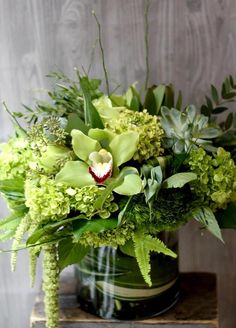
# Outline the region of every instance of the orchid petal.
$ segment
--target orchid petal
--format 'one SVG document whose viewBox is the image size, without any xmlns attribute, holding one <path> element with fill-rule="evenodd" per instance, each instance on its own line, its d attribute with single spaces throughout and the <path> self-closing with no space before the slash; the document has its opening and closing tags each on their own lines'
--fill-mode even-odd
<svg viewBox="0 0 236 328">
<path fill-rule="evenodd" d="M 115 136 L 113 140 L 110 143 L 110 148 L 113 158 L 114 163 L 116 166 L 120 166 L 122 164 L 130 160 L 131 160 L 134 155 L 135 151 L 136 152 L 139 139 L 139 135 L 138 133 L 133 131 L 129 131 Z"/>
<path fill-rule="evenodd" d="M 68 161 L 58 174 L 56 175 L 55 180 L 58 183 L 63 183 L 71 187 L 82 187 L 90 185 L 96 185 L 95 181 L 89 172 L 89 169 L 87 164 L 80 161 Z"/>
<path fill-rule="evenodd" d="M 99 151 L 101 148 L 101 147 L 98 141 L 91 138 L 87 136 L 79 130 L 75 130 L 75 129 L 71 131 L 72 141 L 72 146 L 75 153 L 78 157 L 79 158 L 84 161 L 87 162 L 91 153 L 95 151 Z"/>
</svg>

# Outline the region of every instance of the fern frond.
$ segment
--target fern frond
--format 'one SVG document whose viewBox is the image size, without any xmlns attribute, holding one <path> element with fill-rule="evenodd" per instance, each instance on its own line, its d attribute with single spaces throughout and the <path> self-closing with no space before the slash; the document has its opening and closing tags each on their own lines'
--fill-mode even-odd
<svg viewBox="0 0 236 328">
<path fill-rule="evenodd" d="M 160 239 L 152 237 L 151 235 L 145 235 L 144 241 L 145 245 L 149 250 L 149 251 L 153 251 L 159 253 L 161 253 L 165 255 L 170 256 L 174 258 L 178 257 L 177 256 L 177 254 L 175 253 L 164 244 Z"/>
<path fill-rule="evenodd" d="M 151 279 L 150 276 L 151 267 L 150 262 L 150 252 L 146 246 L 143 239 L 141 238 L 145 235 L 139 232 L 135 232 L 133 236 L 134 246 L 135 255 L 140 269 L 142 275 L 146 283 L 150 286 L 152 285 Z"/>
<path fill-rule="evenodd" d="M 146 283 L 150 286 L 152 285 L 150 274 L 151 269 L 150 260 L 150 252 L 152 251 L 176 258 L 177 254 L 175 253 L 166 246 L 160 239 L 152 237 L 151 235 L 148 235 L 143 232 L 139 231 L 136 231 L 133 235 L 134 246 L 135 254 L 141 273 Z"/>
</svg>

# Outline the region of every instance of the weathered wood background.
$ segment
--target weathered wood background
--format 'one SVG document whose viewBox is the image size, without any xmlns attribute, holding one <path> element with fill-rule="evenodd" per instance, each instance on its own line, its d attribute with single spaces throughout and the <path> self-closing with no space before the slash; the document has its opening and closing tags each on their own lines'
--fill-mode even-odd
<svg viewBox="0 0 236 328">
<path fill-rule="evenodd" d="M 104 46 L 109 74 L 114 86 L 118 83 L 126 86 L 138 79 L 142 88 L 145 75 L 144 21 L 143 17 L 144 7 L 144 0 L 49 0 L 45 1 L 27 0 L 0 0 L 0 99 L 6 101 L 9 107 L 15 111 L 21 109 L 21 103 L 30 105 L 35 98 L 45 97 L 44 89 L 50 84 L 44 76 L 51 70 L 60 69 L 72 76 L 74 67 L 88 69 L 92 51 L 97 35 L 97 28 L 91 12 L 94 8 L 102 24 Z M 236 72 L 236 0 L 151 0 L 150 20 L 150 44 L 151 82 L 173 82 L 176 87 L 182 89 L 186 102 L 201 103 L 210 83 L 219 84 L 227 74 Z M 207 234 L 201 237 L 198 225 L 190 224 L 180 232 L 180 264 L 182 270 L 211 271 L 218 273 L 221 328 L 236 328 L 235 306 L 236 300 L 236 232 L 228 231 L 224 232 L 225 246 Z M 27 328 L 34 292 L 29 289 L 27 258 L 24 253 L 19 256 L 17 274 L 10 274 L 9 254 L 0 254 L 0 327 L 9 328 Z M 2 109 L 0 113 L 1 127 L 0 132 L 1 140 L 6 140 L 11 130 L 11 123 Z M 94 57 L 91 75 L 103 76 L 98 48 Z M 6 211 L 2 204 L 1 209 L 2 216 Z"/>
</svg>

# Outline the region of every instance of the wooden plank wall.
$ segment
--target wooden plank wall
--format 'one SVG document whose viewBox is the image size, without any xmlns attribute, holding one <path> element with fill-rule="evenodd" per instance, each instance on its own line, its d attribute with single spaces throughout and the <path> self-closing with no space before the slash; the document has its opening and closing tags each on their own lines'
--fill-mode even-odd
<svg viewBox="0 0 236 328">
<path fill-rule="evenodd" d="M 91 12 L 94 8 L 102 24 L 104 46 L 106 55 L 107 67 L 114 87 L 121 82 L 125 87 L 137 79 L 141 88 L 144 82 L 145 70 L 143 0 L 53 0 L 41 1 L 31 0 L 0 0 L 0 99 L 6 101 L 10 108 L 15 111 L 21 109 L 21 103 L 32 104 L 34 99 L 46 97 L 44 90 L 50 83 L 45 77 L 47 72 L 59 68 L 72 77 L 74 67 L 89 69 L 91 50 L 97 37 L 97 28 Z M 227 74 L 236 72 L 236 0 L 151 0 L 150 23 L 150 59 L 151 67 L 150 82 L 173 82 L 176 87 L 182 89 L 186 102 L 201 103 L 204 95 L 210 83 L 219 84 Z M 180 265 L 182 270 L 211 271 L 218 273 L 221 328 L 236 328 L 235 306 L 236 298 L 236 243 L 235 232 L 229 231 L 224 232 L 225 246 L 207 234 L 201 236 L 197 225 L 192 223 L 182 229 L 180 233 Z M 20 255 L 17 274 L 11 274 L 9 268 L 9 254 L 0 254 L 0 327 L 9 328 L 28 328 L 28 319 L 32 303 L 34 290 L 28 289 L 27 260 L 25 253 Z M 11 124 L 6 114 L 1 109 L 0 114 L 0 139 L 5 141 L 11 130 Z M 102 76 L 101 61 L 99 49 L 95 49 L 91 75 Z M 6 210 L 1 204 L 1 216 Z"/>
</svg>

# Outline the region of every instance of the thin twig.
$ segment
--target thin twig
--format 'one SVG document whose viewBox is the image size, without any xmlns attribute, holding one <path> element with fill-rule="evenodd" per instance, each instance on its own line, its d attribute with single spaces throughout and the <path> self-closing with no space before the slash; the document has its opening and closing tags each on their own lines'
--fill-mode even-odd
<svg viewBox="0 0 236 328">
<path fill-rule="evenodd" d="M 93 16 L 94 15 L 98 28 L 98 39 L 101 53 L 102 57 L 102 61 L 103 69 L 105 77 L 107 93 L 109 96 L 110 92 L 109 87 L 108 75 L 105 63 L 105 59 L 104 50 L 102 42 L 101 31 L 101 26 L 97 17 L 94 11 L 92 11 Z"/>
<path fill-rule="evenodd" d="M 144 19 L 145 25 L 145 32 L 144 37 L 145 35 L 145 55 L 146 71 L 145 86 L 145 90 L 148 88 L 149 78 L 150 69 L 149 64 L 149 21 L 148 17 L 150 5 L 150 0 L 146 0 L 145 5 Z"/>
<path fill-rule="evenodd" d="M 2 103 L 4 108 L 5 108 L 6 111 L 10 116 L 19 128 L 24 131 L 24 129 L 23 129 L 18 121 L 14 115 L 8 108 L 5 102 L 3 101 Z"/>
</svg>

